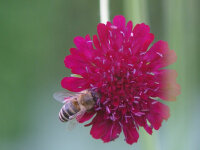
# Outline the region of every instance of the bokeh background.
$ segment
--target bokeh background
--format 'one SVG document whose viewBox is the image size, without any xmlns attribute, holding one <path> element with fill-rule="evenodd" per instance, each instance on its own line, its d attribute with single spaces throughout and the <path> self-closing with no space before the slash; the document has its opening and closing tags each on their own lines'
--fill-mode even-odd
<svg viewBox="0 0 200 150">
<path fill-rule="evenodd" d="M 199 99 L 200 95 L 199 85 L 200 81 L 200 63 L 199 59 L 200 53 L 199 49 L 200 45 L 200 32 L 199 27 L 200 19 L 199 0 L 110 0 L 110 18 L 116 15 L 121 14 L 126 16 L 127 20 L 132 20 L 134 24 L 144 22 L 150 25 L 152 31 L 155 35 L 155 41 L 160 39 L 168 41 L 171 49 L 176 51 L 178 58 L 177 62 L 170 67 L 178 71 L 178 81 L 182 88 L 182 93 L 178 98 L 176 102 L 170 102 L 171 116 L 167 122 L 164 122 L 160 130 L 154 132 L 152 136 L 148 135 L 142 128 L 140 131 L 140 137 L 137 144 L 130 146 L 125 143 L 123 135 L 115 141 L 104 145 L 101 140 L 95 140 L 89 135 L 90 127 L 85 128 L 82 124 L 77 126 L 74 130 L 68 132 L 66 124 L 61 123 L 58 119 L 58 112 L 62 105 L 52 99 L 52 94 L 56 91 L 61 90 L 60 82 L 63 77 L 70 75 L 70 71 L 65 68 L 63 62 L 64 58 L 69 52 L 69 47 L 74 47 L 73 38 L 79 35 L 84 36 L 89 33 L 91 35 L 96 34 L 96 27 L 100 20 L 99 5 L 99 1 L 95 0 L 16 0 L 0 0 L 0 67 L 1 65 L 0 81 L 0 150 L 62 150 L 60 149 L 87 150 L 93 149 L 100 150 L 108 150 L 112 149 L 119 150 L 123 149 L 130 150 L 175 150 L 179 149 L 184 150 L 199 150 L 200 120 L 199 116 L 200 112 L 200 103 Z"/>
</svg>

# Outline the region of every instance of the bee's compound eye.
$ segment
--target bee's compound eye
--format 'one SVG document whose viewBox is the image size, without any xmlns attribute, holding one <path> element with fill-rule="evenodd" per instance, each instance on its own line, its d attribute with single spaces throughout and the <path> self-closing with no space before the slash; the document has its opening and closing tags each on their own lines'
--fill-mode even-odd
<svg viewBox="0 0 200 150">
<path fill-rule="evenodd" d="M 95 102 L 100 98 L 100 94 L 94 91 L 91 91 L 91 96 L 92 94 L 93 99 Z"/>
</svg>

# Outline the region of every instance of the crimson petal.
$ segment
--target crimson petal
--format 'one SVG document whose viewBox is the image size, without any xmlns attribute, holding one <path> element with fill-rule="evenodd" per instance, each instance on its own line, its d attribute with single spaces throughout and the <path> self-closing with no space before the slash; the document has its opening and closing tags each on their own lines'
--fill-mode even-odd
<svg viewBox="0 0 200 150">
<path fill-rule="evenodd" d="M 93 111 L 89 111 L 91 112 L 84 112 L 86 113 L 82 116 L 80 117 L 82 118 L 76 120 L 80 123 L 84 123 L 84 122 L 89 120 L 94 116 L 95 112 Z"/>
<path fill-rule="evenodd" d="M 157 73 L 159 73 L 157 77 L 158 80 L 160 84 L 159 87 L 160 87 L 158 91 L 155 94 L 159 97 L 164 100 L 171 101 L 175 101 L 177 96 L 180 94 L 180 87 L 176 82 L 176 80 L 177 74 L 175 70 L 164 69 L 166 70 L 161 70 Z"/>
<path fill-rule="evenodd" d="M 122 130 L 120 125 L 119 122 L 114 122 L 110 120 L 106 121 L 108 122 L 107 125 L 108 126 L 106 134 L 101 138 L 104 142 L 109 142 L 115 140 L 117 137 L 118 139 L 118 137 L 121 132 L 121 130 Z"/>
<path fill-rule="evenodd" d="M 124 16 L 120 15 L 116 16 L 115 16 L 113 20 L 113 24 L 118 27 L 122 30 L 124 30 L 126 21 Z"/>
<path fill-rule="evenodd" d="M 154 129 L 158 130 L 161 126 L 163 120 L 167 120 L 168 119 L 170 115 L 169 112 L 169 108 L 168 106 L 157 101 L 152 101 L 153 105 L 152 103 L 150 112 L 147 117 L 149 122 L 150 122 Z"/>
<path fill-rule="evenodd" d="M 94 118 L 92 122 L 92 127 L 90 133 L 93 137 L 93 138 L 98 139 L 99 139 L 105 135 L 107 131 L 107 127 L 108 127 L 107 121 L 102 118 L 104 116 L 101 114 L 97 114 Z"/>
<path fill-rule="evenodd" d="M 159 40 L 161 41 L 156 42 L 150 49 L 146 54 L 144 57 L 145 60 L 150 63 L 149 66 L 150 67 L 153 69 L 157 69 L 165 67 L 175 62 L 177 58 L 177 57 L 174 51 L 169 49 L 168 43 L 164 41 L 163 41 Z"/>
<path fill-rule="evenodd" d="M 66 77 L 62 79 L 61 83 L 62 87 L 70 91 L 75 92 L 79 92 L 88 88 L 89 87 L 87 82 L 84 78 L 70 77 Z"/>
<path fill-rule="evenodd" d="M 137 141 L 139 137 L 138 131 L 137 130 L 135 126 L 132 122 L 128 122 L 130 123 L 123 123 L 123 130 L 125 137 L 125 139 L 128 144 L 132 144 L 136 142 L 137 142 Z"/>
</svg>

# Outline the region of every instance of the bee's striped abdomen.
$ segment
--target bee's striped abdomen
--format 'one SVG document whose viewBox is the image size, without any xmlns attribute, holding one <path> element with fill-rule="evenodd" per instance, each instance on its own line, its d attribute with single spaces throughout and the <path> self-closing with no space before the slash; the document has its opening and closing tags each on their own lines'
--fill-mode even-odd
<svg viewBox="0 0 200 150">
<path fill-rule="evenodd" d="M 63 122 L 65 122 L 71 119 L 69 118 L 74 115 L 80 111 L 80 107 L 74 106 L 72 102 L 66 102 L 68 103 L 64 104 L 59 113 L 59 119 Z"/>
</svg>

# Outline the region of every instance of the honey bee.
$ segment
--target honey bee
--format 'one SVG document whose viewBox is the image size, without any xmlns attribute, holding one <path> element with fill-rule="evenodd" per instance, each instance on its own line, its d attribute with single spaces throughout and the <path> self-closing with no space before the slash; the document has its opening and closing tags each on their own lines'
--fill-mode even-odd
<svg viewBox="0 0 200 150">
<path fill-rule="evenodd" d="M 89 112 L 94 106 L 96 102 L 99 97 L 99 94 L 91 90 L 86 90 L 79 92 L 75 93 L 67 91 L 63 92 L 58 92 L 54 93 L 53 97 L 58 101 L 64 104 L 60 110 L 59 114 L 59 118 L 62 122 L 66 122 L 75 118 L 78 119 L 80 119 L 82 115 L 83 116 L 85 112 Z"/>
</svg>

